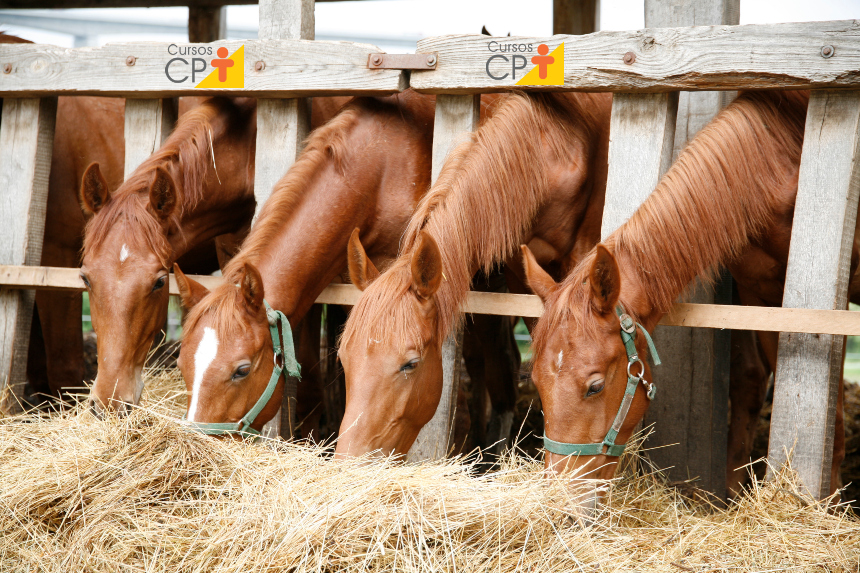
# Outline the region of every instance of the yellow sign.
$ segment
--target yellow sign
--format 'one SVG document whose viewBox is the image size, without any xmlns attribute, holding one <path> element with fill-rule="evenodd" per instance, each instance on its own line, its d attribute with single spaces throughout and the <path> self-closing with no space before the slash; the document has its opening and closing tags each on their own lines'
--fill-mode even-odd
<svg viewBox="0 0 860 573">
<path fill-rule="evenodd" d="M 531 58 L 531 62 L 536 66 L 515 84 L 518 85 L 530 86 L 547 85 L 564 85 L 564 44 L 562 43 L 548 55 L 549 49 L 546 44 L 541 44 L 538 48 L 538 55 Z"/>
<path fill-rule="evenodd" d="M 240 46 L 228 59 L 228 52 L 227 48 L 223 47 L 218 48 L 217 53 L 218 58 L 211 60 L 211 64 L 215 69 L 202 81 L 194 87 L 199 88 L 211 89 L 228 88 L 244 88 L 244 46 Z"/>
</svg>

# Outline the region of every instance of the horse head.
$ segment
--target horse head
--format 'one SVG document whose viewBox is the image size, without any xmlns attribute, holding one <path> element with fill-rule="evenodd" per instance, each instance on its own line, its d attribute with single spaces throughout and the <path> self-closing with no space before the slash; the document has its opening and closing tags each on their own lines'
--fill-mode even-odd
<svg viewBox="0 0 860 573">
<path fill-rule="evenodd" d="M 619 454 L 648 408 L 651 372 L 645 360 L 647 335 L 637 335 L 637 322 L 622 309 L 641 308 L 642 298 L 631 283 L 627 281 L 626 299 L 621 301 L 622 272 L 610 250 L 601 244 L 591 251 L 563 282 L 558 284 L 537 263 L 528 247 L 522 246 L 525 271 L 529 286 L 543 300 L 545 309 L 533 333 L 533 380 L 540 394 L 545 426 L 545 467 L 549 475 L 564 473 L 584 479 L 580 482 L 585 489 L 596 480 L 610 479 L 615 473 Z M 629 347 L 625 345 L 622 327 L 628 332 Z M 586 495 L 585 499 L 595 502 L 595 495 Z"/>
<path fill-rule="evenodd" d="M 174 269 L 183 305 L 190 310 L 185 322 L 178 364 L 189 393 L 187 421 L 199 424 L 227 424 L 239 422 L 255 405 L 265 391 L 272 375 L 275 356 L 264 300 L 263 281 L 257 268 L 250 263 L 244 262 L 226 270 L 224 283 L 211 292 L 198 283 L 184 275 L 177 264 Z M 284 384 L 281 377 L 270 399 L 251 425 L 256 430 L 260 430 L 265 422 L 273 418 L 281 404 Z"/>
<path fill-rule="evenodd" d="M 174 179 L 168 170 L 160 166 L 145 174 L 128 179 L 120 188 L 121 192 L 111 194 L 96 162 L 86 169 L 82 182 L 80 197 L 84 212 L 91 216 L 85 237 L 81 277 L 88 291 L 93 328 L 98 336 L 98 373 L 91 393 L 95 408 L 114 408 L 124 411 L 128 404 L 138 404 L 143 387 L 142 370 L 147 353 L 166 316 L 168 303 L 168 273 L 173 254 L 167 235 L 169 227 L 174 224 L 173 217 L 177 201 Z"/>
<path fill-rule="evenodd" d="M 427 232 L 422 232 L 410 257 L 402 257 L 381 276 L 363 250 L 356 228 L 350 239 L 348 251 L 349 272 L 352 282 L 364 292 L 348 319 L 338 353 L 345 372 L 347 401 L 336 450 L 337 456 L 355 456 L 373 452 L 377 454 L 406 454 L 421 429 L 433 416 L 442 394 L 441 338 L 437 326 L 437 308 L 434 296 L 443 279 L 441 254 L 435 241 Z"/>
</svg>

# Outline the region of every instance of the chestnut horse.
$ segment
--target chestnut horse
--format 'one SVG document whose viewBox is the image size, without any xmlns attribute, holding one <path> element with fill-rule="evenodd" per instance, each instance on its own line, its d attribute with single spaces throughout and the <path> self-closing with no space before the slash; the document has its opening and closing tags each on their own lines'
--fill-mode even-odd
<svg viewBox="0 0 860 573">
<path fill-rule="evenodd" d="M 225 282 L 211 292 L 175 270 L 185 306 L 192 308 L 185 323 L 179 365 L 190 393 L 187 420 L 199 424 L 238 422 L 262 396 L 272 373 L 273 347 L 263 299 L 294 323 L 305 315 L 322 290 L 347 269 L 347 238 L 360 230 L 377 265 L 396 256 L 401 237 L 416 204 L 429 186 L 435 98 L 408 91 L 386 98 L 357 98 L 324 126 L 313 132 L 302 155 L 276 186 L 242 248 L 224 270 Z M 283 396 L 283 378 L 271 398 L 250 427 L 259 430 L 276 412 Z"/>
<path fill-rule="evenodd" d="M 531 288 L 544 302 L 545 310 L 535 329 L 533 378 L 541 395 L 547 439 L 567 445 L 600 445 L 612 427 L 617 433 L 615 444 L 625 444 L 648 407 L 647 384 L 635 383 L 631 403 L 621 398 L 629 391 L 628 365 L 645 380 L 651 380 L 649 366 L 635 363 L 622 341 L 619 313 L 625 313 L 650 332 L 693 278 L 725 263 L 737 281 L 742 300 L 777 306 L 781 304 L 794 208 L 808 94 L 798 92 L 743 94 L 694 138 L 634 216 L 593 249 L 560 285 L 542 270 L 525 246 L 525 271 Z M 563 449 L 546 454 L 546 467 L 553 471 L 576 470 L 601 479 L 613 476 L 618 458 L 601 448 L 598 455 L 565 456 Z M 839 401 L 832 471 L 834 488 L 845 445 Z M 646 356 L 647 332 L 635 338 L 637 356 Z M 856 301 L 860 292 L 855 278 L 849 292 Z M 854 243 L 852 277 L 860 252 Z M 775 359 L 775 348 L 766 353 L 772 369 Z M 625 319 L 629 330 L 643 331 Z M 630 407 L 623 417 L 622 402 Z"/>
<path fill-rule="evenodd" d="M 91 394 L 96 406 L 123 409 L 138 402 L 143 388 L 142 370 L 147 353 L 166 316 L 168 300 L 168 271 L 177 258 L 220 235 L 246 232 L 254 212 L 255 203 L 253 191 L 256 100 L 211 98 L 181 116 L 175 130 L 161 148 L 140 165 L 113 194 L 97 163 L 87 167 L 81 186 L 81 200 L 85 212 L 92 216 L 86 227 L 81 275 L 89 293 L 93 327 L 99 336 L 98 359 L 99 369 Z M 319 122 L 332 115 L 343 99 L 315 98 L 315 121 Z"/>
<path fill-rule="evenodd" d="M 566 270 L 598 241 L 605 189 L 611 96 L 604 94 L 512 94 L 506 98 L 482 127 L 451 153 L 439 177 L 411 219 L 398 259 L 380 276 L 355 235 L 350 244 L 350 274 L 356 286 L 365 290 L 347 321 L 339 351 L 346 375 L 347 405 L 336 450 L 339 456 L 405 454 L 423 425 L 432 418 L 442 393 L 441 346 L 462 315 L 460 308 L 475 272 L 512 259 L 520 242 L 529 242 L 540 255 L 541 263 Z"/>
</svg>

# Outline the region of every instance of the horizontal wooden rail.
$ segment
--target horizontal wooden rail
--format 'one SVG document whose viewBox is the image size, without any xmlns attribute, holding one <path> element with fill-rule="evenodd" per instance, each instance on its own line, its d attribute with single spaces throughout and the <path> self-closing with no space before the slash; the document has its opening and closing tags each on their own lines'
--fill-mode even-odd
<svg viewBox="0 0 860 573">
<path fill-rule="evenodd" d="M 537 89 L 601 91 L 657 92 L 679 90 L 800 89 L 860 86 L 860 21 L 844 21 L 734 26 L 706 26 L 652 29 L 620 32 L 608 31 L 578 36 L 518 37 L 492 37 L 477 35 L 457 35 L 426 38 L 418 42 L 417 53 L 435 53 L 439 62 L 435 71 L 414 71 L 409 84 L 418 91 L 433 93 L 474 93 L 510 88 L 535 89 L 516 85 L 533 66 L 531 60 L 540 44 L 546 44 L 553 51 L 564 41 L 564 87 L 546 86 Z"/>
<path fill-rule="evenodd" d="M 833 334 L 840 335 L 860 335 L 860 312 L 787 308 L 678 303 L 659 323 L 663 325 L 727 329 Z M 50 290 L 85 290 L 77 268 L 66 268 L 0 265 L 0 288 Z M 537 296 L 505 293 L 473 292 L 469 293 L 464 308 L 469 313 L 538 317 L 543 313 L 543 304 Z M 316 303 L 355 305 L 362 292 L 351 284 L 331 284 L 324 289 L 317 299 Z M 211 289 L 222 283 L 222 277 L 191 275 L 193 279 Z M 178 295 L 178 288 L 171 273 L 169 287 L 171 294 Z"/>
<path fill-rule="evenodd" d="M 382 95 L 402 91 L 408 84 L 406 74 L 402 70 L 367 69 L 368 55 L 381 51 L 374 45 L 357 43 L 295 40 L 259 40 L 225 41 L 210 44 L 152 43 L 111 44 L 96 48 L 68 48 L 36 44 L 0 44 L 0 96 L 29 97 L 56 94 L 98 95 L 134 98 L 216 95 L 243 95 L 255 97 L 295 97 L 342 94 L 353 95 Z M 244 82 L 242 87 L 212 89 L 194 88 L 216 69 L 209 62 L 216 57 L 216 47 L 226 47 L 231 55 L 244 44 Z M 186 53 L 189 46 L 205 50 L 200 56 Z M 192 75 L 192 66 L 199 70 Z"/>
</svg>

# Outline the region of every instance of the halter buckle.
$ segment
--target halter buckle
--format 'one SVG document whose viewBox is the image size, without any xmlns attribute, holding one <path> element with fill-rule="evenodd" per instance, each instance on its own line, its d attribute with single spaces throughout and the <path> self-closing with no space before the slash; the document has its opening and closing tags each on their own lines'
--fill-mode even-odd
<svg viewBox="0 0 860 573">
<path fill-rule="evenodd" d="M 267 309 L 266 314 L 268 323 L 270 326 L 274 326 L 277 324 L 278 320 L 277 312 L 271 309 Z"/>
<path fill-rule="evenodd" d="M 627 373 L 629 378 L 635 378 L 644 381 L 643 377 L 645 372 L 645 368 L 644 364 L 641 359 L 637 358 L 630 360 L 627 367 Z M 631 372 L 631 368 L 634 364 L 638 364 L 640 367 L 640 373 L 637 375 L 633 375 Z"/>
<path fill-rule="evenodd" d="M 621 328 L 623 331 L 629 334 L 635 334 L 635 321 L 626 313 L 624 313 L 619 316 Z"/>
</svg>

